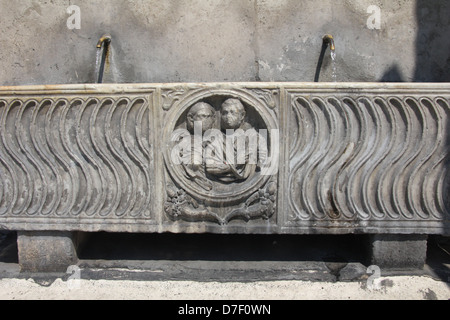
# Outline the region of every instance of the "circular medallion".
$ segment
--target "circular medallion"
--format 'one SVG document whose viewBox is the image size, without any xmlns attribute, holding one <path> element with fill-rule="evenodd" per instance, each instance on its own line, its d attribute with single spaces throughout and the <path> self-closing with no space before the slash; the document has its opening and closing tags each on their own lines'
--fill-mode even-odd
<svg viewBox="0 0 450 320">
<path fill-rule="evenodd" d="M 277 123 L 272 114 L 261 100 L 244 90 L 212 89 L 203 89 L 194 92 L 178 102 L 168 111 L 164 133 L 165 146 L 163 153 L 167 170 L 174 182 L 193 197 L 206 203 L 237 203 L 265 185 L 270 177 L 263 168 L 271 154 L 271 138 L 272 130 L 277 130 Z"/>
</svg>

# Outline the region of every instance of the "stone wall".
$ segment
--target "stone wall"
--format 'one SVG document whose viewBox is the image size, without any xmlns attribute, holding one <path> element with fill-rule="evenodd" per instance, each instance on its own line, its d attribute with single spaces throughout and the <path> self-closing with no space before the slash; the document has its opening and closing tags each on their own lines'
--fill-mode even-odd
<svg viewBox="0 0 450 320">
<path fill-rule="evenodd" d="M 0 43 L 0 85 L 57 84 L 88 83 L 94 82 L 97 40 L 106 32 L 112 35 L 112 47 L 109 67 L 106 71 L 105 82 L 132 83 L 165 82 L 258 81 L 314 81 L 324 34 L 329 33 L 335 37 L 337 58 L 336 67 L 337 81 L 376 82 L 381 81 L 438 82 L 450 80 L 449 2 L 445 0 L 388 1 L 376 0 L 315 1 L 311 0 L 238 0 L 234 1 L 216 0 L 165 1 L 145 0 L 79 0 L 75 1 L 61 0 L 48 1 L 24 0 L 15 2 L 0 0 L 0 9 L 2 13 Z M 68 29 L 67 22 L 74 13 L 66 11 L 71 4 L 80 7 L 80 29 Z M 323 60 L 319 81 L 332 81 L 332 61 L 327 53 Z M 368 10 L 371 5 L 379 9 L 379 26 L 375 23 L 376 11 Z"/>
</svg>

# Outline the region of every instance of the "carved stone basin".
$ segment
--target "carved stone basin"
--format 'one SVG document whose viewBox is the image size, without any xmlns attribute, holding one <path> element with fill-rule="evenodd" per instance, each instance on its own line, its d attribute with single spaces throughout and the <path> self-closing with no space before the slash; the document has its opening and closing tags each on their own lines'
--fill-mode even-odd
<svg viewBox="0 0 450 320">
<path fill-rule="evenodd" d="M 73 231 L 216 233 L 344 234 L 348 233 L 409 235 L 450 234 L 449 169 L 450 126 L 449 122 L 450 84 L 322 83 L 173 83 L 166 84 L 74 85 L 14 87 L 0 87 L 0 228 L 19 231 L 19 247 L 23 247 L 22 260 L 26 259 L 27 238 L 34 243 L 36 238 L 52 241 L 59 235 L 70 238 Z"/>
</svg>

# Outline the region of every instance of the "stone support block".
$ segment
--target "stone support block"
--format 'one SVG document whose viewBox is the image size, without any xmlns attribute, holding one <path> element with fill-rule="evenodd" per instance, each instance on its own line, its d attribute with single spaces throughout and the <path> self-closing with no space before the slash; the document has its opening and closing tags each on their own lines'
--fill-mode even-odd
<svg viewBox="0 0 450 320">
<path fill-rule="evenodd" d="M 369 235 L 369 242 L 370 264 L 379 266 L 382 269 L 398 269 L 402 268 L 423 269 L 426 260 L 427 246 L 427 235 L 423 235 L 415 234 L 411 235 L 383 234 L 376 234 L 374 235 Z"/>
<path fill-rule="evenodd" d="M 18 248 L 19 262 L 22 272 L 65 272 L 69 266 L 77 263 L 78 259 L 76 251 L 76 238 L 73 232 L 36 231 L 30 232 L 24 232 L 18 232 Z"/>
</svg>

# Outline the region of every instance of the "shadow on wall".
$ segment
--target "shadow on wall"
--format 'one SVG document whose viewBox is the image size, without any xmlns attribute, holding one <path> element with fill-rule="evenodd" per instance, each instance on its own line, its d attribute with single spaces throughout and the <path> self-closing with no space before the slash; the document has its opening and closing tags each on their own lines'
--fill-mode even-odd
<svg viewBox="0 0 450 320">
<path fill-rule="evenodd" d="M 416 17 L 418 24 L 418 29 L 416 41 L 416 65 L 414 77 L 414 82 L 450 82 L 450 2 L 439 0 L 416 0 Z"/>
<path fill-rule="evenodd" d="M 416 17 L 418 25 L 416 40 L 416 64 L 413 82 L 450 82 L 450 2 L 437 0 L 416 0 Z M 450 193 L 450 154 L 446 153 L 444 176 L 442 187 L 444 195 Z M 444 201 L 444 206 L 448 216 L 444 218 L 443 229 L 450 229 L 450 199 L 448 196 Z M 450 122 L 448 122 L 447 127 L 446 148 L 450 151 Z M 450 111 L 445 107 L 448 116 Z"/>
<path fill-rule="evenodd" d="M 415 47 L 416 53 L 416 65 L 412 82 L 450 82 L 450 1 L 440 0 L 416 0 L 416 9 L 417 31 Z M 392 65 L 379 80 L 381 82 L 404 82 L 406 81 L 397 65 Z"/>
<path fill-rule="evenodd" d="M 399 68 L 398 65 L 395 64 L 389 69 L 385 72 L 383 76 L 380 80 L 380 82 L 404 82 L 403 77 Z"/>
<path fill-rule="evenodd" d="M 417 31 L 415 47 L 416 55 L 416 61 L 413 82 L 450 82 L 450 1 L 440 0 L 416 0 L 416 9 Z M 406 82 L 398 65 L 394 64 L 388 69 L 384 73 L 379 82 Z M 449 194 L 450 190 L 450 154 L 447 150 L 447 156 L 443 159 L 444 163 L 444 168 L 442 184 L 443 191 L 442 195 Z M 443 207 L 447 215 L 443 220 L 443 229 L 449 232 L 450 228 L 450 196 L 444 200 Z M 446 123 L 446 149 L 450 151 L 450 121 Z M 442 107 L 449 117 L 448 102 L 445 104 L 442 99 Z"/>
<path fill-rule="evenodd" d="M 413 82 L 450 82 L 450 2 L 438 0 L 416 0 L 416 17 L 418 25 L 416 40 L 416 63 Z M 450 150 L 450 122 L 446 123 L 447 128 L 446 143 L 447 155 L 445 159 L 444 170 L 444 174 L 442 186 L 444 195 L 450 193 L 450 155 L 448 150 Z M 443 228 L 447 230 L 450 229 L 450 200 L 448 196 L 444 201 L 444 207 L 447 215 L 443 220 Z M 448 109 L 448 100 L 447 105 L 442 109 L 446 110 L 448 116 L 450 112 Z"/>
</svg>

